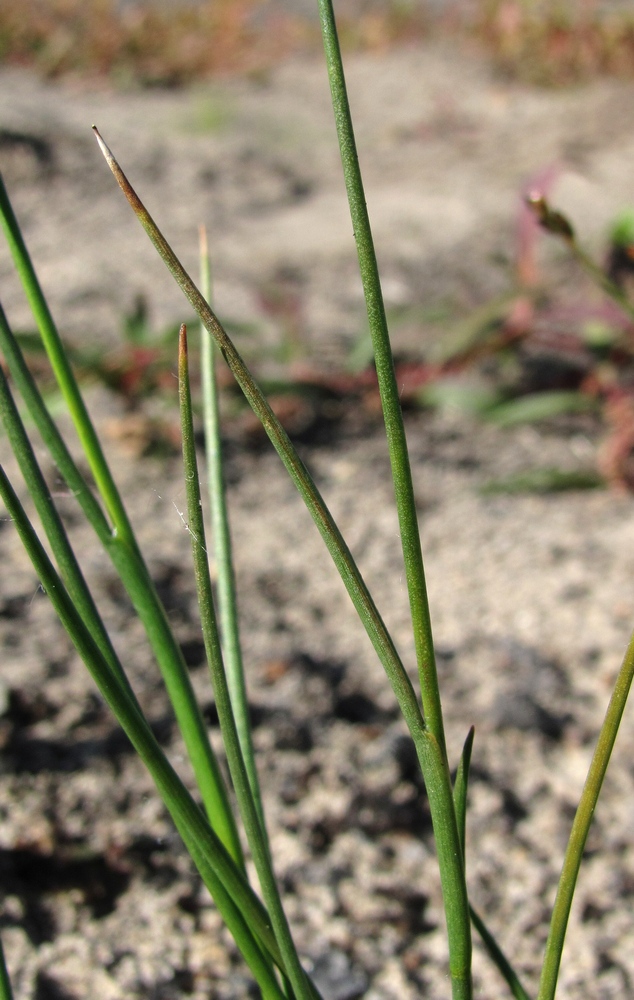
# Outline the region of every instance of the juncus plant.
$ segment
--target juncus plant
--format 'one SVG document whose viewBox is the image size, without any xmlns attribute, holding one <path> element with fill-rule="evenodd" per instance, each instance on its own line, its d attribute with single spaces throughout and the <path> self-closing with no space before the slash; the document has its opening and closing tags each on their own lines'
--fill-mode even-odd
<svg viewBox="0 0 634 1000">
<path fill-rule="evenodd" d="M 90 486 L 71 455 L 47 409 L 4 314 L 0 309 L 0 344 L 10 376 L 59 471 L 113 563 L 147 633 L 180 727 L 204 809 L 200 808 L 164 754 L 150 728 L 98 612 L 41 471 L 4 370 L 0 367 L 0 415 L 54 557 L 48 554 L 4 471 L 0 469 L 0 494 L 48 596 L 105 699 L 149 771 L 193 861 L 264 996 L 273 1000 L 316 1000 L 320 994 L 302 965 L 282 903 L 268 840 L 249 721 L 246 687 L 242 664 L 220 442 L 215 357 L 220 351 L 266 432 L 313 518 L 387 675 L 413 741 L 429 798 L 446 916 L 451 991 L 454 1000 L 471 1000 L 471 927 L 475 927 L 514 997 L 524 1000 L 529 996 L 480 915 L 470 905 L 467 890 L 465 848 L 468 781 L 474 730 L 469 730 L 453 781 L 447 751 L 410 464 L 376 260 L 358 160 L 331 0 L 318 0 L 335 118 L 367 308 L 393 478 L 418 670 L 416 690 L 360 572 L 313 479 L 212 308 L 206 238 L 202 239 L 200 289 L 179 261 L 96 129 L 96 137 L 120 188 L 201 322 L 204 423 L 218 585 L 213 594 L 194 437 L 186 329 L 181 326 L 178 348 L 178 375 L 188 522 L 204 642 L 235 800 L 235 812 L 207 733 L 182 656 L 149 573 L 34 270 L 4 187 L 0 187 L 0 211 L 4 232 L 57 381 L 71 415 L 95 485 Z M 570 907 L 587 834 L 631 684 L 634 661 L 633 642 L 618 676 L 571 832 L 546 945 L 538 1000 L 554 998 Z M 257 876 L 258 890 L 249 882 L 238 827 L 242 827 Z M 0 948 L 0 1000 L 11 997 L 9 978 Z"/>
</svg>

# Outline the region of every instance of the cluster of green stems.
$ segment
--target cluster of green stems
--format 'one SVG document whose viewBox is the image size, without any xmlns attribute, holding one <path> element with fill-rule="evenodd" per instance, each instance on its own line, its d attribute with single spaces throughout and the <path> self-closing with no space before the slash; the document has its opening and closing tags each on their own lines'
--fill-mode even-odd
<svg viewBox="0 0 634 1000">
<path fill-rule="evenodd" d="M 0 214 L 4 232 L 56 378 L 72 418 L 95 485 L 95 492 L 87 483 L 53 421 L 0 307 L 0 344 L 10 376 L 59 471 L 113 563 L 144 626 L 161 671 L 192 766 L 204 812 L 180 780 L 153 735 L 102 622 L 41 471 L 6 376 L 0 367 L 0 414 L 55 560 L 50 558 L 4 471 L 0 468 L 0 493 L 44 588 L 103 695 L 150 772 L 201 875 L 266 1000 L 317 1000 L 320 994 L 303 968 L 287 921 L 271 857 L 250 729 L 223 473 L 215 363 L 220 352 L 269 437 L 316 524 L 387 675 L 415 745 L 428 794 L 437 849 L 448 936 L 450 978 L 453 1000 L 472 1000 L 471 927 L 475 927 L 515 999 L 528 1000 L 528 993 L 481 917 L 468 902 L 465 857 L 466 806 L 473 733 L 470 729 L 453 781 L 448 760 L 416 508 L 405 431 L 331 0 L 318 0 L 334 111 L 368 314 L 390 458 L 411 613 L 419 686 L 418 695 L 358 568 L 310 474 L 210 305 L 209 254 L 202 234 L 200 291 L 160 232 L 97 130 L 97 139 L 114 176 L 167 267 L 200 318 L 205 439 L 214 551 L 218 573 L 217 595 L 212 588 L 195 443 L 185 327 L 179 332 L 178 373 L 188 523 L 205 648 L 237 810 L 258 878 L 260 895 L 250 885 L 232 801 L 211 746 L 183 658 L 155 589 L 33 267 L 5 189 L 0 184 Z M 632 680 L 634 647 L 630 645 L 615 687 L 574 823 L 553 912 L 537 1000 L 554 998 L 572 896 L 588 830 Z M 9 1000 L 12 991 L 0 947 L 0 1000 Z"/>
</svg>

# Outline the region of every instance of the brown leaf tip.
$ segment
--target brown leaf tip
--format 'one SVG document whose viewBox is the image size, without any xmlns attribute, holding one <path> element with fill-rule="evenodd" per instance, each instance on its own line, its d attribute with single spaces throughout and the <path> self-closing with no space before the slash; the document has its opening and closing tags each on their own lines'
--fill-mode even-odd
<svg viewBox="0 0 634 1000">
<path fill-rule="evenodd" d="M 182 323 L 180 327 L 179 334 L 179 355 L 183 356 L 187 356 L 187 331 L 186 324 Z"/>
</svg>

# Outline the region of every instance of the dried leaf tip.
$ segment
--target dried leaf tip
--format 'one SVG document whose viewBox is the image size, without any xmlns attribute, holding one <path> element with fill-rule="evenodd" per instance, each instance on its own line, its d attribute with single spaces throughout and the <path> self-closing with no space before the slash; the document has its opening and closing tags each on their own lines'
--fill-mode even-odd
<svg viewBox="0 0 634 1000">
<path fill-rule="evenodd" d="M 187 347 L 187 329 L 184 323 L 180 325 L 179 336 L 179 358 L 187 357 L 188 348 Z"/>
<path fill-rule="evenodd" d="M 208 257 L 208 239 L 206 226 L 203 224 L 199 224 L 199 245 L 201 257 L 206 260 Z"/>
<path fill-rule="evenodd" d="M 95 134 L 97 140 L 100 148 L 104 156 L 110 165 L 114 161 L 115 160 L 109 148 L 101 136 L 97 127 L 94 123 L 91 128 Z"/>
</svg>

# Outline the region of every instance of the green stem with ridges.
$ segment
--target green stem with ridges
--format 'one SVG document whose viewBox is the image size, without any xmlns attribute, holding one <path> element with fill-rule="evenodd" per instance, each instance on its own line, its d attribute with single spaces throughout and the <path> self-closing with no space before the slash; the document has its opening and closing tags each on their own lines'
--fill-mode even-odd
<svg viewBox="0 0 634 1000">
<path fill-rule="evenodd" d="M 187 500 L 188 528 L 191 537 L 196 583 L 203 635 L 226 756 L 242 819 L 264 899 L 284 962 L 285 969 L 297 1000 L 311 1000 L 314 996 L 297 954 L 284 911 L 273 869 L 267 841 L 263 833 L 259 815 L 255 805 L 241 749 L 224 668 L 210 577 L 196 453 L 188 366 L 186 329 L 184 325 L 180 329 L 178 366 L 183 458 Z"/>
<path fill-rule="evenodd" d="M 540 981 L 538 1000 L 553 1000 L 555 993 L 570 912 L 586 841 L 602 785 L 612 752 L 634 676 L 634 635 L 630 642 L 617 678 L 593 756 L 586 781 L 576 813 L 566 851 L 551 920 Z"/>
<path fill-rule="evenodd" d="M 217 587 L 224 659 L 232 707 L 252 796 L 258 812 L 263 835 L 268 840 L 252 737 L 246 682 L 240 642 L 237 598 L 231 536 L 227 506 L 222 451 L 215 346 L 207 330 L 200 324 L 203 410 L 205 445 L 214 552 L 217 572 Z M 206 230 L 200 227 L 201 291 L 207 302 L 211 304 L 211 272 Z"/>
</svg>

